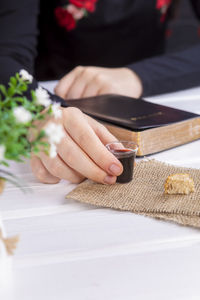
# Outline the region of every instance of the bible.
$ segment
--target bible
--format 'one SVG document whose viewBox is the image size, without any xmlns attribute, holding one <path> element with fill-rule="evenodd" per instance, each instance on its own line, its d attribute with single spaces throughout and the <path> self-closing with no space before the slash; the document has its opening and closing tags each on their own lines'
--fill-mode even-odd
<svg viewBox="0 0 200 300">
<path fill-rule="evenodd" d="M 142 99 L 136 99 L 119 95 L 112 94 L 65 101 L 64 106 L 71 106 L 79 108 L 85 113 L 103 123 L 112 134 L 119 140 L 130 140 L 136 142 L 139 147 L 137 155 L 142 156 L 158 152 L 187 143 L 200 138 L 200 115 L 162 105 L 151 103 Z"/>
</svg>

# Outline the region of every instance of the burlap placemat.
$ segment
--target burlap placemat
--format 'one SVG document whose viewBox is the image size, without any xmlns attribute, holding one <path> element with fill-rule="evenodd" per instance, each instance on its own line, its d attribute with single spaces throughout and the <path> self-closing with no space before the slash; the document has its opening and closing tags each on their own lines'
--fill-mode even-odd
<svg viewBox="0 0 200 300">
<path fill-rule="evenodd" d="M 200 227 L 200 170 L 195 169 L 178 167 L 153 160 L 148 161 L 142 161 L 137 164 L 134 171 L 134 178 L 129 184 L 117 184 L 110 186 L 103 185 L 92 182 L 88 180 L 82 183 L 74 190 L 67 195 L 67 198 L 73 199 L 82 202 L 102 207 L 107 207 L 127 211 L 152 217 L 176 222 L 185 225 L 197 227 Z M 168 195 L 164 194 L 164 182 L 169 175 L 175 173 L 189 173 L 192 177 L 195 183 L 195 192 L 188 195 Z"/>
</svg>

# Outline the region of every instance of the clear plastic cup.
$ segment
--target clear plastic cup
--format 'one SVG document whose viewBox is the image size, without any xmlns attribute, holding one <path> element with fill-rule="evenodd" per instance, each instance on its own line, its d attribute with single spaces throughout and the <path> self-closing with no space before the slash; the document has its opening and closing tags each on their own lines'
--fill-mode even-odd
<svg viewBox="0 0 200 300">
<path fill-rule="evenodd" d="M 138 146 L 135 142 L 129 141 L 115 141 L 106 145 L 106 148 L 120 161 L 123 166 L 123 170 L 122 174 L 117 177 L 117 182 L 120 183 L 127 183 L 131 181 L 133 177 L 134 165 L 136 154 L 137 154 Z"/>
</svg>

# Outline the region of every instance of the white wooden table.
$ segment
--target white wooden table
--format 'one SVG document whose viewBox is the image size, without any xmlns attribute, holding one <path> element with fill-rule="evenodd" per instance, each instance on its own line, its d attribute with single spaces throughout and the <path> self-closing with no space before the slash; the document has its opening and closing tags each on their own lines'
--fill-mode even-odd
<svg viewBox="0 0 200 300">
<path fill-rule="evenodd" d="M 24 165 L 12 164 L 12 169 L 32 187 L 32 193 L 25 194 L 9 184 L 0 199 L 0 209 L 8 235 L 20 234 L 20 241 L 14 259 L 13 277 L 1 291 L 3 295 L 2 300 L 116 300 L 155 300 L 159 299 L 180 300 L 187 300 L 200 299 L 200 286 L 199 282 L 200 268 L 200 230 L 184 227 L 168 222 L 160 221 L 130 213 L 98 208 L 65 199 L 65 195 L 76 186 L 65 181 L 55 185 L 44 185 L 37 182 L 32 175 L 28 163 Z M 200 168 L 200 140 L 186 145 L 151 156 L 162 161 L 183 166 Z M 149 99 L 151 101 L 191 111 L 200 114 L 200 87 L 186 91 Z"/>
</svg>

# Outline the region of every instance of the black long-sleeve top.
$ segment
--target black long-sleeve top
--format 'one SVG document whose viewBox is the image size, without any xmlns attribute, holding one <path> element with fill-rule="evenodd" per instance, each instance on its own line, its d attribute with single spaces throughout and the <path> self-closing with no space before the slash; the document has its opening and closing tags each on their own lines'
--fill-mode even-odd
<svg viewBox="0 0 200 300">
<path fill-rule="evenodd" d="M 158 0 L 98 0 L 95 12 L 79 21 L 76 28 L 69 32 L 59 26 L 55 18 L 54 11 L 57 6 L 64 4 L 65 0 L 58 1 L 40 0 L 1 0 L 0 5 L 0 83 L 7 83 L 10 76 L 21 69 L 25 69 L 34 74 L 37 80 L 58 79 L 78 65 L 89 65 L 109 67 L 118 67 L 127 66 L 138 74 L 142 82 L 144 96 L 173 91 L 200 85 L 200 45 L 195 46 L 181 52 L 165 55 L 165 30 L 176 0 L 172 0 L 164 17 L 162 10 L 157 8 Z M 190 0 L 197 17 L 200 17 L 200 0 Z"/>
</svg>

